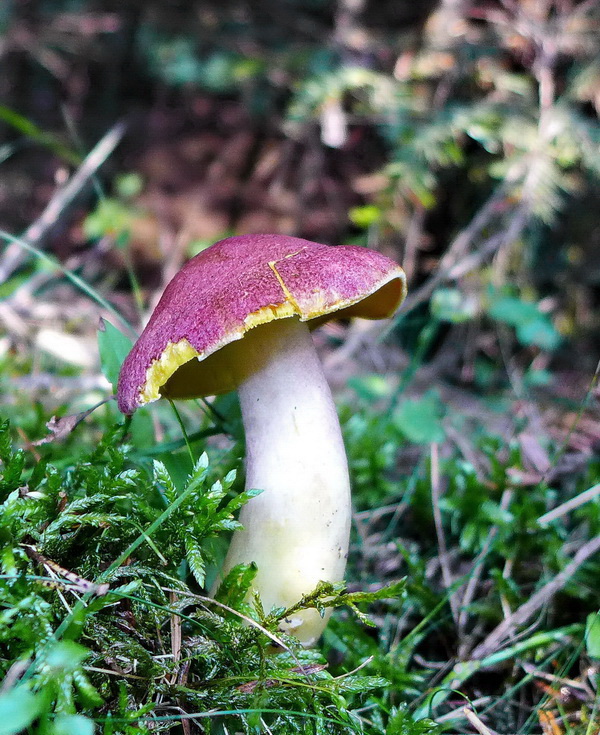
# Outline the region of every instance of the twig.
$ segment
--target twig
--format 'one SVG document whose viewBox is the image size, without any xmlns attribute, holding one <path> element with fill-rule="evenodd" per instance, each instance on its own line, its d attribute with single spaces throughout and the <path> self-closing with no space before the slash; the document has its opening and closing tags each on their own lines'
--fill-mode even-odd
<svg viewBox="0 0 600 735">
<path fill-rule="evenodd" d="M 529 207 L 523 202 L 515 210 L 508 227 L 484 240 L 472 254 L 461 257 L 498 213 L 498 208 L 505 199 L 508 186 L 520 175 L 520 170 L 513 172 L 487 201 L 468 226 L 457 235 L 440 261 L 435 273 L 423 285 L 408 296 L 400 307 L 398 314 L 403 316 L 427 300 L 436 288 L 442 283 L 455 281 L 479 266 L 497 251 L 513 242 L 521 233 L 527 224 L 529 216 Z M 384 340 L 397 325 L 397 319 L 386 326 L 377 322 L 369 323 L 364 327 L 357 327 L 360 331 L 352 333 L 355 325 L 350 326 L 350 338 L 339 348 L 330 355 L 326 364 L 329 369 L 335 369 L 337 365 L 351 357 L 358 349 L 367 335 L 373 340 Z"/>
<path fill-rule="evenodd" d="M 432 442 L 431 447 L 431 496 L 434 522 L 438 544 L 439 554 L 439 560 L 442 573 L 442 577 L 447 591 L 449 592 L 453 585 L 452 575 L 448 563 L 449 558 L 440 508 L 441 487 L 439 469 L 439 455 L 438 444 Z M 458 619 L 458 603 L 455 593 L 450 593 L 449 600 L 453 618 L 456 624 Z"/>
<path fill-rule="evenodd" d="M 270 632 L 259 623 L 251 618 L 219 601 L 209 597 L 195 594 L 189 595 L 207 605 L 213 605 L 219 607 L 227 612 L 236 616 L 243 620 L 251 627 L 255 627 L 270 639 L 276 646 L 281 648 L 293 655 L 291 649 L 279 638 Z M 162 588 L 168 592 L 179 592 L 168 588 Z M 299 661 L 296 662 L 300 665 Z"/>
<path fill-rule="evenodd" d="M 509 618 L 512 613 L 510 604 L 506 592 L 500 590 L 500 601 L 503 614 L 505 619 Z M 505 561 L 502 572 L 502 580 L 510 580 L 514 566 L 514 557 L 508 557 Z"/>
<path fill-rule="evenodd" d="M 527 660 L 520 663 L 522 669 L 527 673 L 538 679 L 544 680 L 548 682 L 556 688 L 564 686 L 576 691 L 584 693 L 586 698 L 594 699 L 594 690 L 583 679 L 581 681 L 557 675 L 552 673 L 546 672 L 527 662 Z"/>
<path fill-rule="evenodd" d="M 496 735 L 495 731 L 488 728 L 480 719 L 470 707 L 464 707 L 463 712 L 466 718 L 473 727 L 482 735 Z"/>
<path fill-rule="evenodd" d="M 514 171 L 494 193 L 476 215 L 468 226 L 457 235 L 440 261 L 435 274 L 405 300 L 401 308 L 401 313 L 406 313 L 427 300 L 436 287 L 441 283 L 458 279 L 482 263 L 496 251 L 514 241 L 520 234 L 527 222 L 529 210 L 524 203 L 517 207 L 507 228 L 483 241 L 471 255 L 463 256 L 475 240 L 498 214 L 498 210 L 505 199 L 509 185 L 513 183 L 515 176 Z"/>
<path fill-rule="evenodd" d="M 453 281 L 465 275 L 481 264 L 498 250 L 506 245 L 515 241 L 520 235 L 527 223 L 529 215 L 529 208 L 523 204 L 516 209 L 508 227 L 503 231 L 489 238 L 479 245 L 477 251 L 457 262 L 450 268 L 446 276 L 446 280 Z"/>
<path fill-rule="evenodd" d="M 411 215 L 407 228 L 404 246 L 404 255 L 402 264 L 406 274 L 408 283 L 412 283 L 414 277 L 416 272 L 417 252 L 421 241 L 425 219 L 426 209 L 422 204 L 418 203 Z"/>
<path fill-rule="evenodd" d="M 59 593 L 60 593 L 59 587 L 62 586 L 74 592 L 79 592 L 84 594 L 89 593 L 98 596 L 103 596 L 107 594 L 110 588 L 108 583 L 97 584 L 86 579 L 69 570 L 62 567 L 52 560 L 42 555 L 32 544 L 20 544 L 27 556 L 45 568 L 50 574 L 50 576 L 57 580 Z M 67 582 L 60 581 L 60 577 L 64 577 Z M 65 600 L 65 603 L 70 613 L 71 611 Z"/>
<path fill-rule="evenodd" d="M 128 678 L 140 681 L 148 681 L 147 677 L 144 677 L 125 672 L 121 670 L 117 671 L 113 669 L 109 669 L 100 667 L 85 665 L 84 668 L 86 671 L 90 671 L 94 672 L 107 674 L 111 676 L 116 676 L 120 678 Z"/>
<path fill-rule="evenodd" d="M 117 319 L 128 331 L 137 336 L 135 330 L 120 312 L 83 279 L 67 268 L 54 257 L 32 245 L 27 241 L 14 236 L 7 232 L 0 229 L 0 237 L 15 245 L 40 259 L 41 261 L 50 265 L 60 272 L 73 284 L 94 301 L 105 309 Z"/>
<path fill-rule="evenodd" d="M 487 636 L 485 640 L 474 649 L 471 655 L 471 660 L 477 660 L 485 658 L 498 649 L 506 639 L 510 637 L 514 629 L 522 625 L 534 615 L 557 592 L 563 587 L 579 568 L 583 564 L 592 556 L 600 550 L 600 536 L 597 536 L 582 546 L 569 563 L 554 578 L 535 593 L 528 601 L 523 604 L 501 623 Z"/>
<path fill-rule="evenodd" d="M 172 611 L 170 617 L 171 639 L 171 645 L 174 668 L 169 684 L 173 685 L 177 684 L 179 680 L 182 668 L 180 664 L 182 641 L 182 634 L 181 617 Z M 169 602 L 171 607 L 174 608 L 179 598 L 179 594 L 173 590 L 169 592 Z M 191 735 L 191 727 L 188 720 L 182 718 L 181 724 L 184 735 Z"/>
<path fill-rule="evenodd" d="M 339 681 L 348 677 L 353 676 L 359 671 L 369 665 L 374 659 L 373 655 L 365 659 L 353 669 L 337 676 L 333 677 L 335 681 Z M 325 666 L 322 667 L 325 668 Z"/>
<path fill-rule="evenodd" d="M 353 514 L 354 519 L 360 521 L 364 521 L 369 524 L 385 516 L 402 512 L 408 508 L 408 503 L 404 502 L 396 503 L 378 507 L 371 510 L 358 511 Z"/>
<path fill-rule="evenodd" d="M 499 205 L 503 202 L 506 196 L 508 182 L 506 181 L 501 184 L 477 213 L 468 226 L 461 231 L 454 239 L 441 259 L 435 275 L 428 279 L 426 283 L 405 300 L 402 311 L 409 311 L 417 305 L 426 300 L 438 284 L 446 279 L 450 268 L 455 265 L 469 248 L 475 239 L 497 214 Z"/>
<path fill-rule="evenodd" d="M 8 331 L 20 339 L 26 338 L 29 334 L 29 326 L 10 305 L 5 302 L 0 302 L 0 322 L 2 322 Z"/>
<path fill-rule="evenodd" d="M 437 716 L 435 722 L 440 724 L 460 720 L 464 718 L 464 707 L 460 707 Z M 470 700 L 470 708 L 486 706 L 494 699 L 489 696 L 483 696 L 478 698 Z"/>
<path fill-rule="evenodd" d="M 171 613 L 170 619 L 171 637 L 171 650 L 174 663 L 176 667 L 172 675 L 170 683 L 174 685 L 177 681 L 179 673 L 177 669 L 181 657 L 182 637 L 181 619 L 176 613 Z M 172 608 L 176 608 L 175 607 L 180 595 L 175 590 L 169 591 L 169 603 Z"/>
<path fill-rule="evenodd" d="M 35 294 L 53 280 L 64 276 L 65 272 L 45 269 L 31 275 L 27 280 L 15 289 L 7 301 L 20 311 L 28 309 L 36 299 Z M 70 257 L 64 262 L 64 268 L 69 271 L 81 270 L 85 266 L 102 263 L 109 249 L 106 238 L 103 238 L 84 254 Z"/>
<path fill-rule="evenodd" d="M 38 446 L 55 441 L 59 441 L 69 436 L 79 424 L 98 408 L 110 401 L 115 399 L 114 395 L 100 401 L 90 408 L 78 413 L 62 417 L 52 416 L 46 425 L 50 433 L 44 437 L 31 443 L 31 446 Z"/>
<path fill-rule="evenodd" d="M 459 657 L 461 660 L 466 658 L 469 645 L 469 641 L 464 634 L 469 615 L 468 609 L 477 588 L 484 567 L 483 563 L 489 551 L 492 542 L 498 531 L 498 526 L 494 525 L 490 529 L 483 547 L 478 557 L 475 561 L 473 570 L 466 587 L 464 595 L 460 604 L 460 609 L 457 626 L 457 636 L 461 643 L 459 647 Z M 513 495 L 512 490 L 508 489 L 503 492 L 501 499 L 500 505 L 501 511 L 506 511 L 512 499 Z"/>
<path fill-rule="evenodd" d="M 50 230 L 56 223 L 63 211 L 68 207 L 90 179 L 111 154 L 118 144 L 125 133 L 126 124 L 122 121 L 115 124 L 94 147 L 86 157 L 81 165 L 65 185 L 57 190 L 38 219 L 29 226 L 21 239 L 32 245 L 39 245 L 48 234 Z M 13 272 L 23 263 L 26 257 L 22 249 L 15 241 L 6 247 L 0 267 L 0 283 L 8 279 Z"/>
<path fill-rule="evenodd" d="M 18 659 L 11 666 L 5 676 L 0 685 L 0 694 L 10 691 L 14 685 L 18 682 L 24 672 L 30 663 L 30 659 Z"/>
<path fill-rule="evenodd" d="M 548 512 L 538 518 L 539 525 L 545 525 L 578 507 L 596 498 L 600 493 L 600 484 L 596 484 L 587 490 L 565 502 Z"/>
</svg>

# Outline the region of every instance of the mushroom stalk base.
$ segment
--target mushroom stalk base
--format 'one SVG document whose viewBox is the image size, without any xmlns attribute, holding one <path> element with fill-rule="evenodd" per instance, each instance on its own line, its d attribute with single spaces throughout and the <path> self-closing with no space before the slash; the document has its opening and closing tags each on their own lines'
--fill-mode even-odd
<svg viewBox="0 0 600 735">
<path fill-rule="evenodd" d="M 239 518 L 245 529 L 235 532 L 225 563 L 224 575 L 236 564 L 255 562 L 259 569 L 254 584 L 266 612 L 273 606 L 290 607 L 315 588 L 319 581 L 340 581 L 343 577 L 348 549 L 351 515 L 350 493 L 347 461 L 339 423 L 331 393 L 307 326 L 296 318 L 289 318 L 253 329 L 245 336 L 245 366 L 239 390 L 246 441 L 246 487 L 264 490 L 243 507 Z M 282 629 L 297 636 L 305 646 L 313 645 L 325 627 L 327 616 L 323 619 L 315 609 L 299 612 L 283 622 Z"/>
</svg>

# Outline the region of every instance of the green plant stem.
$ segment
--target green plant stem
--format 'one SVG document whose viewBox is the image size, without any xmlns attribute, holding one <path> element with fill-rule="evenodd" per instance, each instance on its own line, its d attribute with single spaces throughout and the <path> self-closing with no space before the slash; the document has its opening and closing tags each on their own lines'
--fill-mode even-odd
<svg viewBox="0 0 600 735">
<path fill-rule="evenodd" d="M 293 715 L 338 725 L 347 726 L 347 722 L 328 717 L 321 713 L 317 714 L 302 711 L 288 710 L 269 708 L 244 708 L 237 709 L 192 713 L 182 713 L 175 715 L 170 715 L 151 717 L 143 716 L 134 720 L 123 718 L 99 718 L 94 721 L 99 722 L 115 723 L 150 722 L 176 722 L 184 719 L 189 720 L 242 715 L 247 714 L 260 714 Z"/>
<path fill-rule="evenodd" d="M 390 398 L 388 408 L 388 410 L 392 410 L 396 407 L 401 396 L 405 391 L 414 377 L 418 370 L 423 364 L 428 350 L 432 347 L 442 325 L 440 321 L 436 319 L 431 319 L 421 332 L 418 339 L 416 348 L 408 366 L 403 372 L 400 378 L 398 386 Z"/>
<path fill-rule="evenodd" d="M 146 448 L 135 452 L 136 456 L 143 457 L 150 456 L 157 456 L 166 453 L 171 453 L 181 448 L 186 445 L 186 438 L 182 438 L 167 442 L 164 442 L 151 447 Z M 205 439 L 208 437 L 218 435 L 224 433 L 222 429 L 218 427 L 213 427 L 198 431 L 188 435 L 187 440 L 191 444 L 201 439 Z"/>
<path fill-rule="evenodd" d="M 0 119 L 31 140 L 47 148 L 67 162 L 72 165 L 77 166 L 81 164 L 83 157 L 64 144 L 58 136 L 43 130 L 36 125 L 27 118 L 6 106 L 0 105 Z"/>
<path fill-rule="evenodd" d="M 172 400 L 169 400 L 172 409 L 180 426 L 188 451 L 191 461 L 193 467 L 195 463 L 195 459 L 189 438 L 184 424 L 180 414 L 175 404 Z"/>
<path fill-rule="evenodd" d="M 130 251 L 128 246 L 124 246 L 121 251 L 125 262 L 126 269 L 134 297 L 137 310 L 141 316 L 144 312 L 145 306 L 142 291 L 133 264 Z"/>
</svg>

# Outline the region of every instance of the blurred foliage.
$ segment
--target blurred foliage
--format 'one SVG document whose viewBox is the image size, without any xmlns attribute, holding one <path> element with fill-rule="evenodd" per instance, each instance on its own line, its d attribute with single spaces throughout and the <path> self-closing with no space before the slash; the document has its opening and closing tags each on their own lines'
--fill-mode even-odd
<svg viewBox="0 0 600 735">
<path fill-rule="evenodd" d="M 15 233 L 29 227 L 70 173 L 118 117 L 127 117 L 130 135 L 108 164 L 106 192 L 99 178 L 82 193 L 1 287 L 0 397 L 11 422 L 0 431 L 0 735 L 183 732 L 426 734 L 468 731 L 465 706 L 498 732 L 592 735 L 598 724 L 598 554 L 572 567 L 574 556 L 600 535 L 598 424 L 586 412 L 594 400 L 600 272 L 597 206 L 600 167 L 598 3 L 561 1 L 408 3 L 399 0 L 250 2 L 98 0 L 0 2 L 0 220 Z M 259 612 L 245 598 L 254 569 L 236 568 L 222 586 L 217 605 L 206 598 L 244 495 L 240 467 L 243 439 L 236 397 L 188 406 L 153 405 L 123 424 L 113 401 L 85 413 L 110 392 L 107 384 L 68 361 L 68 349 L 40 347 L 37 333 L 49 318 L 56 334 L 85 338 L 97 325 L 99 304 L 113 312 L 97 339 L 102 370 L 112 386 L 131 339 L 118 329 L 142 318 L 173 266 L 222 235 L 258 228 L 375 247 L 405 263 L 412 293 L 390 341 L 406 349 L 404 371 L 352 375 L 339 402 L 356 506 L 347 590 L 325 585 L 300 603 L 311 607 L 339 604 L 318 651 L 302 651 L 291 638 L 274 654 L 271 638 L 284 611 Z M 498 631 L 567 570 L 569 577 L 503 638 Z M 560 403 L 537 389 L 559 384 L 564 367 L 577 375 L 579 383 Z M 53 423 L 45 432 L 49 409 L 61 416 L 82 412 L 72 424 Z M 252 616 L 264 629 L 241 624 L 239 614 Z M 581 384 L 589 385 L 587 398 L 572 399 Z"/>
<path fill-rule="evenodd" d="M 213 604 L 202 590 L 224 548 L 219 538 L 237 525 L 232 514 L 248 497 L 231 467 L 239 464 L 240 445 L 230 441 L 208 461 L 205 454 L 186 477 L 185 443 L 166 405 L 148 408 L 169 432 L 158 447 L 130 423 L 112 428 L 113 408 L 74 430 L 77 446 L 61 439 L 29 451 L 13 450 L 7 423 L 0 434 L 0 543 L 1 571 L 0 665 L 6 678 L 0 701 L 5 733 L 17 733 L 28 724 L 30 733 L 168 731 L 183 714 L 205 732 L 220 731 L 220 722 L 252 732 L 289 732 L 434 733 L 461 728 L 462 706 L 437 674 L 458 649 L 471 668 L 457 664 L 446 679 L 472 700 L 483 690 L 494 694 L 478 713 L 497 721 L 491 703 L 501 703 L 511 732 L 535 732 L 535 719 L 523 724 L 524 700 L 514 696 L 512 676 L 501 676 L 488 683 L 476 672 L 516 663 L 564 681 L 596 657 L 597 555 L 581 566 L 544 614 L 544 625 L 475 659 L 470 654 L 485 635 L 502 624 L 506 608 L 518 611 L 544 583 L 569 565 L 573 546 L 600 533 L 599 495 L 572 513 L 540 526 L 539 518 L 563 498 L 576 496 L 600 481 L 600 462 L 548 484 L 543 478 L 519 484 L 529 471 L 518 437 L 508 442 L 492 433 L 482 419 L 471 425 L 467 436 L 476 465 L 448 442 L 435 470 L 432 443 L 464 429 L 465 417 L 432 391 L 419 400 L 401 396 L 384 376 L 364 376 L 351 382 L 357 398 L 341 408 L 357 511 L 349 572 L 351 590 L 326 584 L 298 603 L 303 606 L 340 605 L 326 630 L 321 651 L 303 651 L 288 637 L 283 642 L 290 650 L 274 654 L 264 629 L 277 636 L 277 622 L 291 611 L 275 610 L 265 617 L 244 599 L 254 571 L 248 567 L 232 570 Z M 437 505 L 447 546 L 465 563 L 464 585 L 446 590 L 438 564 Z M 183 411 L 193 447 L 204 447 L 214 419 Z M 217 410 L 231 428 L 235 425 L 236 404 L 221 401 Z M 464 600 L 460 635 L 451 614 L 453 594 Z M 528 709 L 535 712 L 540 702 L 528 679 L 522 679 Z M 262 629 L 242 625 L 235 610 L 259 619 Z M 444 479 L 443 495 L 434 501 L 432 471 Z M 148 449 L 179 469 L 173 476 L 162 461 L 150 461 Z M 422 718 L 446 714 L 446 726 Z M 102 430 L 100 441 L 88 432 Z"/>
<path fill-rule="evenodd" d="M 586 340 L 599 329 L 593 310 L 600 279 L 598 227 L 590 204 L 599 192 L 600 156 L 598 34 L 598 5 L 590 2 L 459 3 L 341 2 L 169 3 L 67 1 L 5 4 L 2 18 L 7 40 L 0 94 L 11 103 L 1 109 L 5 156 L 16 165 L 28 146 L 44 147 L 67 163 L 76 163 L 83 141 L 94 140 L 115 118 L 132 112 L 132 139 L 125 147 L 130 162 L 155 140 L 171 140 L 173 132 L 201 136 L 228 126 L 237 114 L 253 137 L 252 152 L 243 154 L 233 180 L 225 176 L 212 213 L 216 222 L 193 229 L 167 188 L 203 201 L 213 188 L 203 158 L 197 173 L 204 187 L 187 182 L 182 153 L 164 161 L 159 179 L 147 181 L 135 170 L 126 175 L 136 185 L 128 192 L 116 184 L 114 197 L 100 198 L 78 234 L 89 241 L 115 242 L 130 278 L 136 258 L 156 260 L 156 217 L 175 222 L 175 237 L 187 238 L 187 250 L 241 226 L 278 229 L 327 241 L 355 239 L 394 253 L 405 263 L 412 286 L 419 286 L 439 265 L 440 293 L 433 289 L 434 305 L 462 293 L 462 319 L 480 324 L 481 312 L 514 328 L 519 345 L 560 351 L 560 335 Z M 545 303 L 538 318 L 522 314 L 496 319 L 499 307 L 490 305 L 490 288 L 528 304 Z M 25 227 L 30 221 L 31 197 L 15 208 L 6 198 L 7 223 Z M 221 139 L 206 137 L 213 161 L 219 161 L 220 146 L 229 143 L 228 133 Z M 139 284 L 133 284 L 138 308 L 144 306 Z M 318 209 L 324 192 L 330 206 Z M 72 130 L 66 139 L 64 116 Z"/>
<path fill-rule="evenodd" d="M 1 732 L 10 735 L 30 725 L 35 733 L 96 732 L 91 715 L 104 733 L 128 732 L 127 723 L 135 723 L 138 732 L 170 731 L 173 723 L 170 700 L 182 708 L 236 720 L 244 728 L 270 727 L 282 732 L 361 732 L 359 722 L 346 701 L 388 684 L 381 676 L 350 675 L 335 679 L 324 670 L 319 653 L 302 650 L 291 638 L 282 643 L 286 651 L 272 656 L 268 651 L 280 620 L 291 611 L 279 610 L 260 620 L 263 627 L 242 626 L 231 605 L 249 607 L 243 602 L 253 576 L 243 567 L 233 569 L 221 586 L 216 603 L 194 591 L 195 584 L 204 585 L 207 538 L 238 526 L 232 515 L 255 491 L 228 494 L 236 476 L 234 472 L 217 481 L 203 454 L 182 488 L 177 488 L 162 462 L 155 461 L 151 475 L 145 466 L 135 469 L 126 461 L 131 448 L 122 443 L 124 428 L 117 427 L 81 462 L 61 472 L 45 460 L 37 463 L 22 451 L 13 452 L 6 422 L 0 429 L 1 501 L 0 531 L 2 567 L 0 585 L 3 613 L 0 617 L 0 667 L 5 678 L 4 694 L 0 694 Z M 324 585 L 294 608 L 350 605 L 365 623 L 369 622 L 357 605 L 400 596 L 402 584 L 373 593 L 347 594 L 340 585 Z M 184 582 L 189 572 L 192 587 Z"/>
</svg>

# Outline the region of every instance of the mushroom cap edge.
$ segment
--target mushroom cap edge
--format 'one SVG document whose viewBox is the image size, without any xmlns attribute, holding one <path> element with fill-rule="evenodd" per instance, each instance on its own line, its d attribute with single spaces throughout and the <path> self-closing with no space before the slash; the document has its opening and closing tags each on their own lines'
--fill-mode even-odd
<svg viewBox="0 0 600 735">
<path fill-rule="evenodd" d="M 228 358 L 240 359 L 239 342 L 249 330 L 278 319 L 296 317 L 315 326 L 331 318 L 358 317 L 370 319 L 387 318 L 394 313 L 406 295 L 406 279 L 403 269 L 392 260 L 376 251 L 357 246 L 331 246 L 282 235 L 244 235 L 221 240 L 189 260 L 168 284 L 146 327 L 124 362 L 120 373 L 117 394 L 119 409 L 126 415 L 164 395 L 175 398 L 196 397 L 227 392 L 236 388 L 231 372 L 227 370 Z"/>
</svg>

